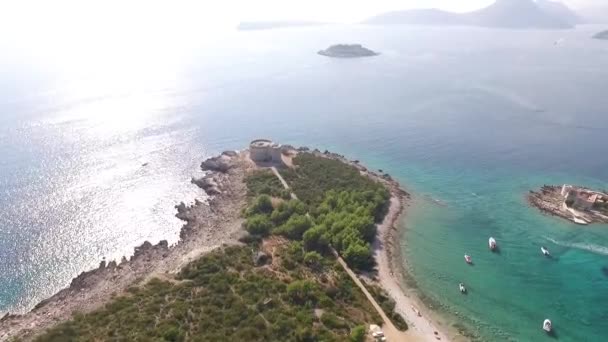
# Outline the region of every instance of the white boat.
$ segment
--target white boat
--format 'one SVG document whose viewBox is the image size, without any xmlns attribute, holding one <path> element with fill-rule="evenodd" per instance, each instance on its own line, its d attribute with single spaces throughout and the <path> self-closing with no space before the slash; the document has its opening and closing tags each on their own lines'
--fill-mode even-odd
<svg viewBox="0 0 608 342">
<path fill-rule="evenodd" d="M 472 259 L 469 255 L 465 254 L 464 257 L 466 263 L 471 264 L 472 264 Z"/>
<path fill-rule="evenodd" d="M 491 250 L 495 250 L 497 247 L 497 245 L 496 240 L 492 237 L 490 237 L 489 240 L 489 247 Z"/>
<path fill-rule="evenodd" d="M 550 256 L 549 250 L 546 247 L 542 246 L 541 247 L 541 253 L 542 251 L 543 255 L 548 256 Z"/>
<path fill-rule="evenodd" d="M 466 289 L 463 283 L 460 283 L 459 285 L 459 289 L 461 293 L 466 293 Z"/>
<path fill-rule="evenodd" d="M 550 333 L 552 330 L 552 324 L 550 320 L 549 319 L 545 319 L 543 323 L 543 330 L 544 330 L 548 333 Z"/>
</svg>

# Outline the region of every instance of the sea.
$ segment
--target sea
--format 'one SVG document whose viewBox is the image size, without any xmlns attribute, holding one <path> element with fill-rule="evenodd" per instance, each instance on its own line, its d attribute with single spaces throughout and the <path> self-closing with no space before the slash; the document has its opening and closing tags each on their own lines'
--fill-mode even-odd
<svg viewBox="0 0 608 342">
<path fill-rule="evenodd" d="M 115 55 L 106 62 L 77 65 L 48 64 L 42 59 L 0 57 L 0 312 L 24 312 L 67 285 L 78 273 L 95 267 L 103 260 L 119 260 L 145 241 L 177 243 L 182 223 L 174 217 L 176 204 L 205 196 L 189 179 L 200 174 L 199 165 L 203 159 L 227 149 L 244 149 L 251 139 L 263 137 L 292 145 L 331 150 L 393 175 L 414 196 L 402 226 L 401 246 L 410 281 L 449 325 L 469 331 L 482 341 L 603 341 L 608 334 L 608 276 L 601 270 L 608 265 L 608 225 L 579 226 L 542 214 L 526 204 L 526 193 L 545 184 L 578 184 L 601 189 L 608 189 L 608 42 L 589 39 L 601 27 L 583 26 L 573 30 L 511 30 L 472 28 L 334 26 L 231 32 L 214 41 L 181 40 L 179 57 L 166 48 L 163 57 Z M 315 53 L 334 43 L 360 43 L 382 55 L 358 59 L 331 59 Z M 552 319 L 556 334 L 550 338 L 541 329 L 544 318 Z M 500 253 L 489 253 L 487 243 L 490 235 L 498 241 Z M 539 246 L 547 246 L 554 258 L 542 257 Z M 472 255 L 474 266 L 465 265 L 463 254 Z M 467 285 L 468 295 L 459 294 L 458 283 Z"/>
</svg>

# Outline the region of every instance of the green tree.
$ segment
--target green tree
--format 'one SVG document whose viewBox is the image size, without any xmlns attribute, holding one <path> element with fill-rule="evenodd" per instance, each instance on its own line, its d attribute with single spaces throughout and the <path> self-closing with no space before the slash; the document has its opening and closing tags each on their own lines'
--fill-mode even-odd
<svg viewBox="0 0 608 342">
<path fill-rule="evenodd" d="M 298 214 L 294 214 L 289 218 L 285 224 L 278 228 L 277 233 L 284 235 L 291 239 L 301 240 L 304 233 L 312 226 L 312 222 L 308 216 Z"/>
<path fill-rule="evenodd" d="M 246 229 L 250 234 L 254 235 L 263 236 L 267 236 L 270 232 L 272 228 L 272 224 L 267 216 L 258 214 L 248 218 L 245 224 Z"/>
<path fill-rule="evenodd" d="M 343 256 L 347 263 L 353 267 L 359 269 L 369 269 L 373 265 L 372 258 L 372 254 L 371 249 L 369 245 L 361 241 L 350 243 L 343 253 Z"/>
<path fill-rule="evenodd" d="M 313 227 L 306 231 L 303 235 L 303 240 L 304 248 L 309 251 L 314 250 L 320 251 L 324 251 L 328 247 L 329 243 L 327 239 L 327 230 L 324 226 L 318 225 Z"/>
</svg>

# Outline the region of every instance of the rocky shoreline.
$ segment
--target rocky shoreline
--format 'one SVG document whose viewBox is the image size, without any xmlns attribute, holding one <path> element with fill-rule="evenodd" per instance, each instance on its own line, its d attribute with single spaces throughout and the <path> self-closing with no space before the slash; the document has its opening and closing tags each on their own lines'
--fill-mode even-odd
<svg viewBox="0 0 608 342">
<path fill-rule="evenodd" d="M 539 191 L 530 191 L 527 197 L 528 202 L 534 207 L 546 214 L 563 218 L 567 220 L 571 220 L 572 214 L 565 212 L 560 208 L 562 201 L 559 195 L 560 187 L 548 185 L 543 185 Z"/>
<path fill-rule="evenodd" d="M 172 247 L 164 240 L 154 245 L 149 242 L 145 242 L 134 250 L 134 254 L 128 259 L 124 256 L 121 261 L 101 261 L 98 268 L 82 273 L 72 280 L 69 286 L 51 297 L 40 302 L 29 312 L 21 315 L 7 313 L 0 320 L 0 342 L 18 337 L 27 341 L 59 322 L 69 319 L 74 312 L 89 312 L 98 308 L 133 285 L 139 284 L 152 277 L 161 277 L 165 274 L 177 272 L 186 264 L 200 255 L 221 245 L 236 243 L 242 233 L 240 211 L 246 203 L 246 188 L 243 180 L 246 172 L 255 166 L 248 160 L 246 152 L 224 152 L 221 156 L 206 160 L 200 167 L 208 173 L 204 176 L 205 183 L 193 182 L 202 187 L 211 198 L 206 202 L 196 200 L 191 206 L 181 203 L 176 206 L 177 212 L 176 217 L 186 222 L 180 232 L 180 241 Z"/>
</svg>

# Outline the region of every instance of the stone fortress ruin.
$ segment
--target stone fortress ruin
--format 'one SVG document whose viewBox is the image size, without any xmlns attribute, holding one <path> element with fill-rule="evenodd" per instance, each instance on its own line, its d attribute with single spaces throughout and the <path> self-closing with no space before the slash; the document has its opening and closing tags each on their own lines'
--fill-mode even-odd
<svg viewBox="0 0 608 342">
<path fill-rule="evenodd" d="M 257 163 L 282 163 L 282 155 L 284 148 L 282 145 L 275 143 L 268 139 L 258 139 L 251 141 L 249 148 L 250 156 L 251 160 Z"/>
</svg>

